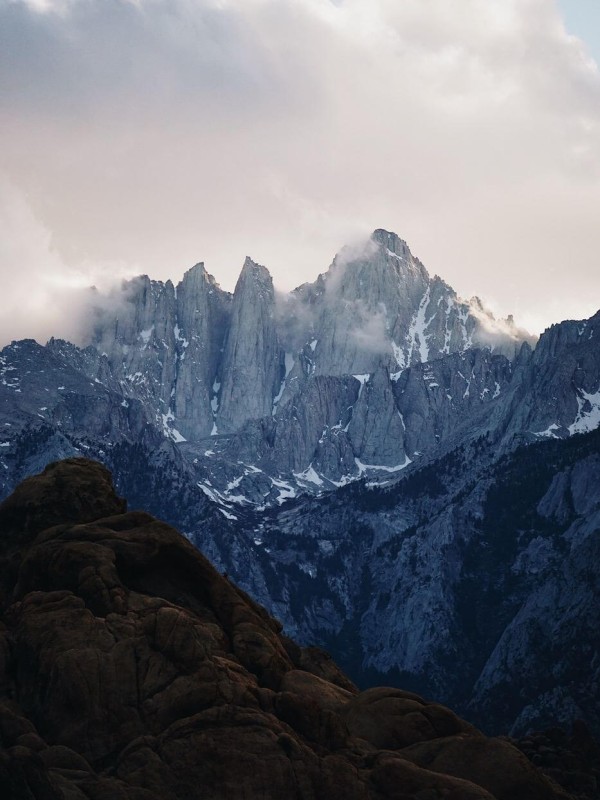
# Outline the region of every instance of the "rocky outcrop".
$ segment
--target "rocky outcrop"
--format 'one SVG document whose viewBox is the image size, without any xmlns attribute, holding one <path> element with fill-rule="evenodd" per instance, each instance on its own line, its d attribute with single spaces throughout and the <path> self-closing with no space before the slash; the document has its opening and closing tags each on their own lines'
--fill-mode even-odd
<svg viewBox="0 0 600 800">
<path fill-rule="evenodd" d="M 210 435 L 214 425 L 214 401 L 217 391 L 219 368 L 224 340 L 230 313 L 231 297 L 222 291 L 212 276 L 206 272 L 201 262 L 187 272 L 177 287 L 177 316 L 173 321 L 177 358 L 177 368 L 171 388 L 172 399 L 168 404 L 170 414 L 169 425 L 175 425 L 185 439 L 191 439 Z"/>
<path fill-rule="evenodd" d="M 580 720 L 574 720 L 570 733 L 560 728 L 553 728 L 531 734 L 519 740 L 508 740 L 518 748 L 545 773 L 579 800 L 589 800 L 598 797 L 600 784 L 600 744 L 594 739 L 586 725 Z"/>
<path fill-rule="evenodd" d="M 567 800 L 568 795 L 541 774 L 512 745 L 486 737 L 445 708 L 408 692 L 382 688 L 360 693 L 318 650 L 303 650 L 282 635 L 280 625 L 212 566 L 176 531 L 142 511 L 126 512 L 105 468 L 82 458 L 51 464 L 41 476 L 26 480 L 0 508 L 0 558 L 3 582 L 0 639 L 0 788 L 3 797 L 43 800 L 107 798 L 173 800 L 183 798 L 356 798 L 453 798 L 457 800 Z"/>
<path fill-rule="evenodd" d="M 524 431 L 531 437 L 565 438 L 574 434 L 592 431 L 600 425 L 600 311 L 588 320 L 563 322 L 552 326 L 542 335 L 535 350 L 526 361 L 515 384 L 519 403 L 505 408 L 507 437 L 522 435 Z"/>
<path fill-rule="evenodd" d="M 216 398 L 216 432 L 229 433 L 239 430 L 247 421 L 271 416 L 274 401 L 283 377 L 284 362 L 276 331 L 275 314 L 275 299 L 272 279 L 267 269 L 247 258 L 236 286 L 232 303 L 231 321 L 220 370 L 221 374 L 219 394 Z"/>
</svg>

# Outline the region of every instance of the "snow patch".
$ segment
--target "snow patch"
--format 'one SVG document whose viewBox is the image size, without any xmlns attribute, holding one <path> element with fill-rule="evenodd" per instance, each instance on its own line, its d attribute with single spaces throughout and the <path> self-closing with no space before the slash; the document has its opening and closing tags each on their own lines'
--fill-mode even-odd
<svg viewBox="0 0 600 800">
<path fill-rule="evenodd" d="M 215 503 L 220 503 L 220 498 L 216 492 L 204 484 L 199 482 L 197 485 L 203 492 L 207 496 Z"/>
<path fill-rule="evenodd" d="M 404 463 L 394 466 L 365 464 L 355 457 L 355 463 L 359 470 L 359 475 L 362 476 L 365 472 L 374 470 L 377 471 L 383 471 L 389 473 L 393 473 L 398 472 L 406 468 L 412 461 L 407 455 Z"/>
<path fill-rule="evenodd" d="M 174 336 L 177 341 L 181 343 L 184 350 L 189 346 L 189 342 L 186 338 L 181 335 L 181 330 L 177 324 L 174 327 Z"/>
<path fill-rule="evenodd" d="M 275 501 L 280 505 L 286 500 L 295 498 L 297 495 L 297 491 L 288 483 L 279 479 L 271 478 L 271 481 L 274 486 L 279 489 L 279 494 Z"/>
<path fill-rule="evenodd" d="M 409 357 L 408 358 L 409 364 L 412 360 L 413 351 L 418 350 L 420 362 L 427 362 L 429 355 L 429 349 L 425 332 L 431 321 L 426 322 L 426 313 L 430 300 L 430 288 L 428 285 L 411 323 L 407 337 Z"/>
<path fill-rule="evenodd" d="M 552 423 L 548 428 L 543 431 L 538 432 L 534 432 L 534 436 L 535 435 L 539 437 L 552 438 L 561 438 L 556 435 L 555 431 L 559 430 L 560 426 L 556 423 Z"/>
<path fill-rule="evenodd" d="M 312 483 L 318 486 L 323 486 L 323 481 L 316 471 L 314 469 L 311 463 L 307 469 L 302 472 L 298 473 L 293 473 L 295 478 L 299 480 Z"/>
<path fill-rule="evenodd" d="M 406 359 L 405 354 L 401 347 L 392 339 L 391 345 L 395 361 L 396 361 L 398 368 L 396 372 L 390 374 L 390 379 L 392 382 L 396 382 L 407 365 L 406 364 Z"/>
<path fill-rule="evenodd" d="M 405 262 L 407 261 L 405 257 L 399 255 L 392 251 L 388 248 L 386 248 L 386 253 L 388 256 L 398 260 L 398 261 Z"/>
<path fill-rule="evenodd" d="M 600 426 L 600 389 L 596 392 L 592 394 L 588 393 L 581 389 L 577 389 L 577 393 L 578 411 L 574 422 L 568 428 L 570 434 L 583 433 L 592 431 Z"/>
<path fill-rule="evenodd" d="M 186 441 L 185 437 L 171 424 L 175 418 L 173 411 L 170 408 L 167 413 L 161 415 L 164 435 L 168 438 L 177 443 Z"/>
<path fill-rule="evenodd" d="M 359 381 L 360 385 L 356 403 L 360 399 L 364 385 L 367 384 L 370 378 L 370 373 L 364 374 L 356 374 L 352 376 Z"/>
<path fill-rule="evenodd" d="M 226 493 L 228 493 L 239 486 L 244 476 L 243 474 L 227 484 L 224 491 Z"/>
<path fill-rule="evenodd" d="M 139 333 L 139 338 L 141 338 L 145 348 L 148 344 L 151 336 L 154 329 L 154 324 L 149 329 L 143 330 Z"/>
<path fill-rule="evenodd" d="M 452 331 L 449 322 L 450 315 L 453 308 L 455 304 L 451 295 L 446 298 L 445 321 L 445 333 L 444 344 L 442 348 L 441 352 L 445 354 L 450 354 L 450 343 Z"/>
<path fill-rule="evenodd" d="M 243 465 L 247 470 L 246 474 L 255 473 L 261 473 L 264 471 L 259 468 L 253 465 L 248 465 L 243 462 L 239 461 L 238 463 Z"/>
</svg>

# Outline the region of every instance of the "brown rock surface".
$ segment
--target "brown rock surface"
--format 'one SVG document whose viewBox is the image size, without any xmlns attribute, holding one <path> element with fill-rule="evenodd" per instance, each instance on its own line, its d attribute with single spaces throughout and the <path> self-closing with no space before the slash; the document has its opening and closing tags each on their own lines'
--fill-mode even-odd
<svg viewBox="0 0 600 800">
<path fill-rule="evenodd" d="M 281 800 L 393 800 L 526 800 L 564 800 L 570 796 L 541 774 L 510 743 L 488 739 L 447 709 L 404 691 L 380 688 L 359 693 L 322 650 L 299 647 L 281 634 L 280 625 L 213 567 L 182 535 L 143 512 L 126 512 L 124 501 L 115 495 L 109 473 L 98 464 L 82 459 L 70 459 L 48 466 L 42 475 L 26 480 L 0 508 L 0 797 L 18 800 Z"/>
<path fill-rule="evenodd" d="M 531 733 L 519 740 L 508 740 L 525 754 L 529 760 L 579 800 L 600 800 L 600 745 L 593 737 L 586 724 L 581 720 L 574 720 L 570 734 L 565 730 L 555 727 L 541 732 Z"/>
</svg>

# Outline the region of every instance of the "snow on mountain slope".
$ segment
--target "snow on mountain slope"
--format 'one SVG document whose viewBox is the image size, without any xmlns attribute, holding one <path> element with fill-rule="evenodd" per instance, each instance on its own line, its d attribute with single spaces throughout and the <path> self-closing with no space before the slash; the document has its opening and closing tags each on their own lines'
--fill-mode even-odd
<svg viewBox="0 0 600 800">
<path fill-rule="evenodd" d="M 593 480 L 600 422 L 600 313 L 585 322 L 563 322 L 546 331 L 535 348 L 511 320 L 496 322 L 475 299 L 466 304 L 439 278 L 432 279 L 398 236 L 378 230 L 363 248 L 342 251 L 325 274 L 282 298 L 274 291 L 268 271 L 248 258 L 233 295 L 223 292 L 200 264 L 192 268 L 177 287 L 142 277 L 125 286 L 127 301 L 97 312 L 90 335 L 93 344 L 83 349 L 62 341 L 14 343 L 0 353 L 0 491 L 4 497 L 23 478 L 64 455 L 83 454 L 102 460 L 113 469 L 119 488 L 135 502 L 183 530 L 212 560 L 285 622 L 286 629 L 306 643 L 318 641 L 333 649 L 341 663 L 361 681 L 388 679 L 446 699 L 499 731 L 564 718 L 575 708 L 598 727 L 600 711 L 592 704 L 584 709 L 585 682 L 595 680 L 594 608 L 600 607 L 595 553 L 598 525 Z M 543 659 L 556 658 L 556 674 L 549 680 Z M 521 699 L 517 705 L 506 706 L 506 686 Z M 557 651 L 553 650 L 545 629 L 556 631 Z"/>
</svg>

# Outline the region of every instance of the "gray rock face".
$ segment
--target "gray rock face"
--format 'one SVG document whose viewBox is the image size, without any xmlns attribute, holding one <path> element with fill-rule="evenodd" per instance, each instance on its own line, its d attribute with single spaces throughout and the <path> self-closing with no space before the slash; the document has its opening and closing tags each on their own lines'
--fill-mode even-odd
<svg viewBox="0 0 600 800">
<path fill-rule="evenodd" d="M 409 464 L 415 455 L 436 447 L 468 403 L 470 375 L 448 391 L 435 393 L 433 381 L 409 372 L 411 368 L 482 344 L 507 362 L 527 336 L 510 322 L 495 321 L 476 299 L 466 304 L 438 276 L 432 279 L 404 241 L 394 234 L 378 229 L 363 246 L 342 249 L 327 272 L 285 297 L 276 296 L 268 270 L 247 258 L 233 296 L 222 291 L 200 263 L 187 273 L 177 288 L 141 277 L 127 285 L 114 313 L 99 313 L 91 343 L 106 354 L 111 372 L 126 394 L 153 408 L 155 420 L 175 442 L 187 441 L 201 475 L 210 475 L 210 486 L 227 495 L 230 484 L 244 482 L 244 496 L 261 504 L 282 498 L 280 492 L 329 488 L 368 473 L 388 474 Z M 496 380 L 489 385 L 472 385 L 481 395 L 480 402 L 495 398 Z M 285 485 L 265 490 L 265 481 L 284 481 Z M 405 412 L 414 423 L 406 427 Z M 247 464 L 255 470 L 249 478 Z M 504 372 L 498 387 L 506 383 Z"/>
<path fill-rule="evenodd" d="M 284 364 L 283 354 L 279 345 L 275 320 L 275 299 L 272 279 L 267 269 L 247 258 L 236 286 L 233 298 L 230 324 L 221 365 L 220 393 L 217 398 L 218 408 L 216 415 L 218 428 L 221 433 L 231 433 L 239 430 L 249 420 L 258 419 L 271 415 L 275 398 L 281 381 Z"/>
<path fill-rule="evenodd" d="M 524 413 L 529 412 L 528 424 L 531 431 L 538 436 L 553 436 L 564 437 L 593 430 L 600 424 L 600 312 L 587 321 L 577 322 L 571 321 L 552 326 L 540 339 L 540 346 L 536 348 L 531 361 L 530 380 L 535 386 L 535 392 L 523 403 Z"/>
<path fill-rule="evenodd" d="M 416 463 L 398 482 L 384 489 L 352 484 L 321 498 L 304 498 L 246 523 L 257 549 L 236 565 L 226 562 L 222 544 L 207 542 L 208 553 L 275 610 L 295 637 L 325 646 L 343 660 L 357 682 L 366 685 L 380 679 L 432 695 L 440 693 L 489 730 L 519 733 L 583 717 L 597 732 L 600 728 L 598 693 L 600 573 L 598 569 L 598 530 L 600 525 L 598 493 L 600 430 L 567 440 L 542 440 L 494 463 L 494 443 L 481 437 L 418 469 Z"/>
<path fill-rule="evenodd" d="M 231 311 L 231 297 L 221 290 L 213 279 L 205 270 L 203 264 L 198 264 L 186 273 L 177 288 L 177 316 L 173 327 L 176 343 L 176 366 L 173 389 L 173 402 L 169 407 L 177 426 L 184 438 L 189 439 L 210 435 L 214 425 L 212 404 L 215 396 L 224 339 Z"/>
<path fill-rule="evenodd" d="M 377 229 L 369 241 L 360 247 L 345 248 L 336 257 L 328 272 L 320 276 L 315 283 L 302 286 L 288 298 L 286 313 L 282 315 L 286 325 L 286 316 L 292 319 L 292 347 L 298 347 L 298 340 L 304 337 L 302 344 L 311 344 L 313 371 L 319 374 L 336 375 L 374 373 L 381 364 L 394 373 L 414 363 L 434 360 L 444 355 L 477 346 L 488 346 L 513 358 L 517 346 L 530 337 L 515 327 L 512 320 L 498 321 L 474 298 L 468 303 L 460 300 L 454 291 L 438 277 L 430 278 L 424 266 L 411 253 L 407 244 L 395 234 Z"/>
<path fill-rule="evenodd" d="M 538 514 L 547 521 L 542 535 L 534 536 L 516 557 L 511 570 L 521 583 L 530 586 L 530 591 L 499 638 L 474 686 L 471 704 L 480 719 L 487 714 L 499 717 L 507 691 L 523 698 L 519 707 L 504 713 L 504 718 L 516 734 L 551 723 L 557 719 L 587 719 L 598 730 L 600 719 L 600 706 L 598 690 L 600 683 L 600 640 L 598 633 L 600 622 L 600 575 L 597 567 L 600 555 L 600 460 L 596 435 L 595 451 L 576 460 L 554 475 L 538 507 Z"/>
<path fill-rule="evenodd" d="M 163 284 L 143 276 L 125 284 L 122 295 L 115 297 L 115 312 L 100 311 L 90 338 L 92 346 L 106 354 L 112 374 L 120 383 L 125 394 L 139 399 L 153 409 L 156 421 L 175 442 L 210 435 L 214 423 L 212 406 L 222 350 L 230 314 L 231 297 L 220 289 L 212 277 L 207 274 L 202 263 L 187 271 L 175 290 L 170 280 Z"/>
</svg>

